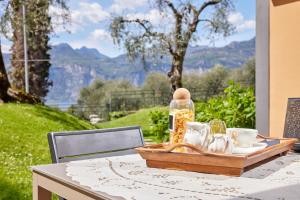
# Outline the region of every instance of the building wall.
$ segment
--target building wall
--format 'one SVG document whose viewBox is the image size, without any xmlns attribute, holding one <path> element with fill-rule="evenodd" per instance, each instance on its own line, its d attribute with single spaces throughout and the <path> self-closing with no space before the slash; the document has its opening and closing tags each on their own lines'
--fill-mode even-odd
<svg viewBox="0 0 300 200">
<path fill-rule="evenodd" d="M 270 12 L 269 42 L 270 46 L 269 53 L 269 86 L 270 90 L 269 93 L 269 118 L 269 130 L 271 136 L 282 136 L 284 127 L 284 123 L 287 104 L 287 99 L 290 97 L 300 97 L 300 0 L 270 0 L 270 7 L 269 14 Z"/>
</svg>

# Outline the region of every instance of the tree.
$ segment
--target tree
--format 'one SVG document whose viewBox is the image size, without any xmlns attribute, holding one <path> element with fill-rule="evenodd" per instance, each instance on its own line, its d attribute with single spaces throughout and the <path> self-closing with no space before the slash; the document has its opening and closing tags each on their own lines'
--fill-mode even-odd
<svg viewBox="0 0 300 200">
<path fill-rule="evenodd" d="M 28 59 L 31 60 L 39 59 L 44 61 L 29 62 L 29 83 L 30 93 L 41 98 L 45 97 L 48 91 L 48 87 L 52 84 L 48 79 L 49 73 L 50 63 L 49 61 L 50 57 L 48 53 L 49 48 L 48 43 L 49 39 L 48 35 L 49 35 L 51 29 L 50 24 L 50 18 L 48 15 L 49 2 L 45 0 L 41 0 L 37 2 L 30 1 L 26 1 L 25 5 L 26 9 L 26 23 L 28 31 L 27 38 L 28 36 Z M 19 15 L 21 9 L 22 3 L 15 1 L 11 4 L 13 9 L 14 15 L 14 19 L 12 24 L 13 30 L 13 35 L 12 58 L 12 70 L 11 74 L 12 82 L 13 87 L 19 90 L 24 90 L 25 81 L 24 80 L 24 69 L 23 62 L 19 62 L 24 59 L 23 44 L 23 40 L 22 23 L 17 20 L 22 20 Z"/>
<path fill-rule="evenodd" d="M 81 117 L 88 118 L 89 115 L 94 114 L 98 114 L 103 116 L 101 117 L 105 117 L 103 115 L 104 110 L 103 109 L 103 105 L 110 103 L 110 96 L 112 92 L 118 92 L 130 90 L 134 90 L 135 89 L 133 85 L 128 81 L 124 80 L 110 80 L 106 81 L 104 80 L 96 79 L 90 86 L 83 88 L 80 92 L 80 94 L 77 103 L 78 101 L 78 107 L 72 107 L 73 111 L 73 113 L 80 116 Z M 120 105 L 124 100 L 127 97 L 118 96 L 118 102 L 115 102 L 116 105 L 114 106 L 119 106 L 121 110 L 121 105 Z"/>
<path fill-rule="evenodd" d="M 207 98 L 220 94 L 223 91 L 227 84 L 228 80 L 228 71 L 224 66 L 220 65 L 215 65 L 214 67 L 207 71 L 207 73 L 203 74 L 203 76 L 201 80 L 202 82 L 201 86 L 202 84 L 201 90 L 202 88 L 204 92 L 204 96 Z"/>
<path fill-rule="evenodd" d="M 201 23 L 203 30 L 209 30 L 209 37 L 213 38 L 212 34 L 221 35 L 225 37 L 231 34 L 235 30 L 228 20 L 228 15 L 233 8 L 231 0 L 207 0 L 199 5 L 188 0 L 175 3 L 169 0 L 153 0 L 155 4 L 154 5 L 162 12 L 171 14 L 173 20 L 171 32 L 162 31 L 155 27 L 149 20 L 140 18 L 132 19 L 120 16 L 114 18 L 110 26 L 112 36 L 115 42 L 120 45 L 124 45 L 130 59 L 136 59 L 141 54 L 144 61 L 147 54 L 153 55 L 158 54 L 163 54 L 170 55 L 172 59 L 171 67 L 168 75 L 173 91 L 178 88 L 182 87 L 182 81 L 183 63 L 188 46 L 193 39 L 197 40 L 195 34 Z M 204 12 L 212 8 L 213 12 L 209 13 Z"/>
<path fill-rule="evenodd" d="M 238 83 L 239 83 L 243 86 L 249 86 L 254 88 L 255 86 L 255 59 L 253 58 L 251 58 L 244 64 L 239 68 L 234 70 L 233 71 L 231 75 L 231 79 Z"/>
<path fill-rule="evenodd" d="M 168 94 L 170 88 L 169 86 L 169 82 L 166 76 L 165 77 L 162 73 L 156 72 L 152 72 L 148 74 L 146 79 L 145 80 L 143 87 L 144 90 L 154 90 L 155 92 L 156 93 L 161 95 Z"/>
<path fill-rule="evenodd" d="M 9 101 L 10 98 L 8 94 L 7 93 L 8 89 L 10 88 L 10 84 L 8 78 L 6 70 L 4 63 L 3 57 L 1 49 L 1 41 L 0 43 L 0 101 L 6 102 Z"/>
<path fill-rule="evenodd" d="M 65 11 L 61 16 L 65 19 L 69 18 L 67 13 L 68 9 L 64 0 L 12 0 L 6 2 L 6 8 L 4 13 L 1 17 L 1 30 L 7 37 L 13 41 L 12 52 L 12 69 L 10 75 L 12 87 L 16 90 L 23 91 L 25 90 L 24 64 L 23 60 L 24 58 L 24 46 L 23 23 L 22 13 L 23 14 L 22 6 L 25 5 L 26 9 L 26 23 L 27 31 L 26 33 L 28 45 L 29 73 L 29 82 L 30 94 L 38 97 L 42 99 L 48 94 L 48 87 L 52 84 L 49 79 L 50 57 L 48 53 L 50 48 L 48 44 L 49 40 L 49 35 L 53 30 L 53 28 L 49 14 L 49 6 L 52 5 L 56 6 Z M 13 34 L 12 38 L 8 36 L 9 28 L 11 26 Z"/>
<path fill-rule="evenodd" d="M 223 92 L 223 91 L 227 84 L 229 76 L 229 70 L 224 67 L 225 66 L 219 65 L 215 65 L 214 67 L 204 72 L 198 74 L 196 73 L 188 74 L 184 75 L 183 82 L 188 89 L 193 90 L 191 89 L 196 89 L 197 93 L 197 96 L 201 96 L 201 98 L 206 99 L 210 98 L 210 97 L 218 95 Z"/>
<path fill-rule="evenodd" d="M 194 89 L 201 90 L 203 81 L 201 81 L 202 78 L 205 73 L 207 73 L 207 71 L 191 70 L 183 74 L 182 81 L 184 87 L 190 90 Z"/>
<path fill-rule="evenodd" d="M 144 100 L 144 106 L 151 105 L 153 105 L 153 101 L 155 105 L 164 105 L 167 103 L 169 103 L 170 93 L 170 87 L 168 78 L 163 74 L 159 72 L 152 72 L 148 74 L 144 82 L 144 84 L 142 88 L 145 92 L 150 92 L 151 90 L 153 91 L 153 95 L 152 98 L 149 98 L 145 97 Z"/>
</svg>

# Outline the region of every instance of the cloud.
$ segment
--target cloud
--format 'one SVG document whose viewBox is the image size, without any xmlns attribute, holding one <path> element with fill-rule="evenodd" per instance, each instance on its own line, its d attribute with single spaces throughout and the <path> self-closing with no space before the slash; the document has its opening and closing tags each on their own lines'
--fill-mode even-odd
<svg viewBox="0 0 300 200">
<path fill-rule="evenodd" d="M 73 26 L 72 28 L 71 24 L 67 23 L 68 21 L 69 20 L 63 18 L 68 18 L 68 14 L 66 10 L 62 9 L 62 8 L 51 5 L 50 4 L 49 10 L 49 14 L 51 17 L 51 22 L 54 29 L 54 32 L 57 33 L 65 32 L 67 28 L 67 30 L 72 31 Z"/>
<path fill-rule="evenodd" d="M 112 41 L 112 39 L 110 33 L 105 30 L 101 29 L 95 29 L 90 35 L 93 40 L 107 40 Z"/>
<path fill-rule="evenodd" d="M 106 11 L 104 10 L 100 4 L 96 3 L 86 3 L 83 2 L 79 3 L 80 8 L 79 9 L 72 12 L 72 20 L 81 23 L 85 22 L 98 23 L 102 21 L 107 20 L 110 16 L 110 14 Z"/>
<path fill-rule="evenodd" d="M 145 13 L 130 13 L 126 15 L 126 18 L 131 19 L 141 19 L 150 21 L 152 24 L 158 28 L 162 28 L 167 32 L 169 32 L 171 29 L 170 25 L 171 27 L 173 24 L 173 18 L 169 13 L 163 12 L 158 11 L 160 10 L 155 9 L 151 9 L 149 12 Z"/>
<path fill-rule="evenodd" d="M 88 25 L 93 24 L 99 23 L 108 19 L 109 19 L 110 15 L 109 12 L 105 11 L 100 4 L 96 3 L 89 3 L 81 2 L 78 9 L 72 10 L 70 12 L 70 23 L 66 25 L 65 30 L 62 25 L 63 23 L 63 19 L 61 16 L 66 12 L 62 9 L 58 7 L 50 6 L 49 12 L 52 17 L 53 25 L 54 23 L 54 28 L 56 33 L 64 32 L 67 30 L 71 32 L 72 33 L 74 33 L 80 30 L 84 30 L 84 27 Z"/>
<path fill-rule="evenodd" d="M 96 29 L 90 33 L 89 34 L 87 37 L 81 40 L 79 40 L 68 42 L 73 48 L 80 48 L 84 46 L 90 48 L 95 48 L 101 53 L 112 57 L 120 54 L 121 53 L 119 48 L 117 48 L 113 42 L 112 37 L 111 39 L 110 33 L 103 29 Z"/>
<path fill-rule="evenodd" d="M 119 14 L 123 12 L 124 11 L 129 10 L 133 10 L 140 7 L 144 6 L 147 2 L 147 0 L 114 0 L 113 3 L 110 8 L 111 12 Z"/>
<path fill-rule="evenodd" d="M 240 32 L 246 31 L 247 30 L 251 30 L 255 29 L 255 24 L 256 26 L 255 20 L 245 20 L 243 15 L 239 12 L 233 12 L 235 13 L 231 13 L 228 17 L 228 21 L 235 26 L 237 31 Z"/>
</svg>

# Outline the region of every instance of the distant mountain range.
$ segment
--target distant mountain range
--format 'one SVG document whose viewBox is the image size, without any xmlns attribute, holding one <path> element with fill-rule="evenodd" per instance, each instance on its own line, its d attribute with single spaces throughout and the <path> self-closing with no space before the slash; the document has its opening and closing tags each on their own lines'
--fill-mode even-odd
<svg viewBox="0 0 300 200">
<path fill-rule="evenodd" d="M 53 86 L 50 91 L 47 97 L 47 103 L 69 103 L 76 102 L 81 88 L 87 86 L 97 78 L 106 79 L 126 79 L 137 85 L 142 85 L 148 72 L 155 71 L 165 73 L 169 70 L 171 61 L 170 57 L 164 57 L 160 59 L 147 59 L 145 66 L 139 58 L 134 62 L 129 62 L 125 54 L 114 58 L 108 57 L 102 54 L 95 49 L 83 47 L 79 49 L 73 49 L 68 43 L 64 43 L 53 46 L 50 52 L 51 58 L 50 78 L 53 82 Z M 217 64 L 221 64 L 230 68 L 238 67 L 245 63 L 249 58 L 254 57 L 255 51 L 255 38 L 247 41 L 233 42 L 223 47 L 215 47 L 201 46 L 189 47 L 184 64 L 185 71 L 194 70 L 205 70 L 210 68 Z M 10 66 L 10 54 L 4 54 L 4 59 L 8 69 Z"/>
</svg>

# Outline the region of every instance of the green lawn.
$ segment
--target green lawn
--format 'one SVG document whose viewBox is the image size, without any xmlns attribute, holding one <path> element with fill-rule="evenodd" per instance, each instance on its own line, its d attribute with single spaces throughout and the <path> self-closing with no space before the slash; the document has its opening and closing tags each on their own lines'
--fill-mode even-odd
<svg viewBox="0 0 300 200">
<path fill-rule="evenodd" d="M 31 173 L 28 167 L 33 165 L 48 164 L 51 162 L 47 139 L 47 133 L 54 131 L 79 130 L 101 128 L 108 128 L 138 125 L 142 127 L 145 138 L 155 140 L 155 138 L 149 134 L 150 126 L 149 114 L 151 110 L 166 108 L 159 108 L 143 109 L 135 113 L 119 119 L 112 121 L 98 124 L 96 127 L 86 122 L 66 113 L 45 106 L 21 104 L 0 104 L 0 200 L 15 200 L 19 199 L 26 200 L 32 199 L 31 194 Z"/>
<path fill-rule="evenodd" d="M 142 109 L 140 110 L 135 113 L 112 121 L 100 123 L 101 124 L 97 124 L 97 127 L 102 128 L 110 128 L 128 126 L 133 126 L 138 125 L 142 127 L 142 130 L 145 138 L 147 139 L 151 139 L 155 140 L 154 136 L 150 135 L 150 122 L 149 113 L 154 110 L 160 109 L 164 109 L 166 108 L 158 107 L 154 107 L 156 108 Z"/>
<path fill-rule="evenodd" d="M 19 199 L 26 200 L 32 199 L 31 194 L 31 173 L 28 167 L 32 165 L 46 164 L 51 162 L 47 140 L 47 133 L 53 131 L 75 130 L 90 129 L 94 129 L 95 127 L 84 121 L 65 113 L 43 106 L 36 106 L 20 104 L 0 104 L 0 200 L 8 199 L 10 200 Z"/>
</svg>

